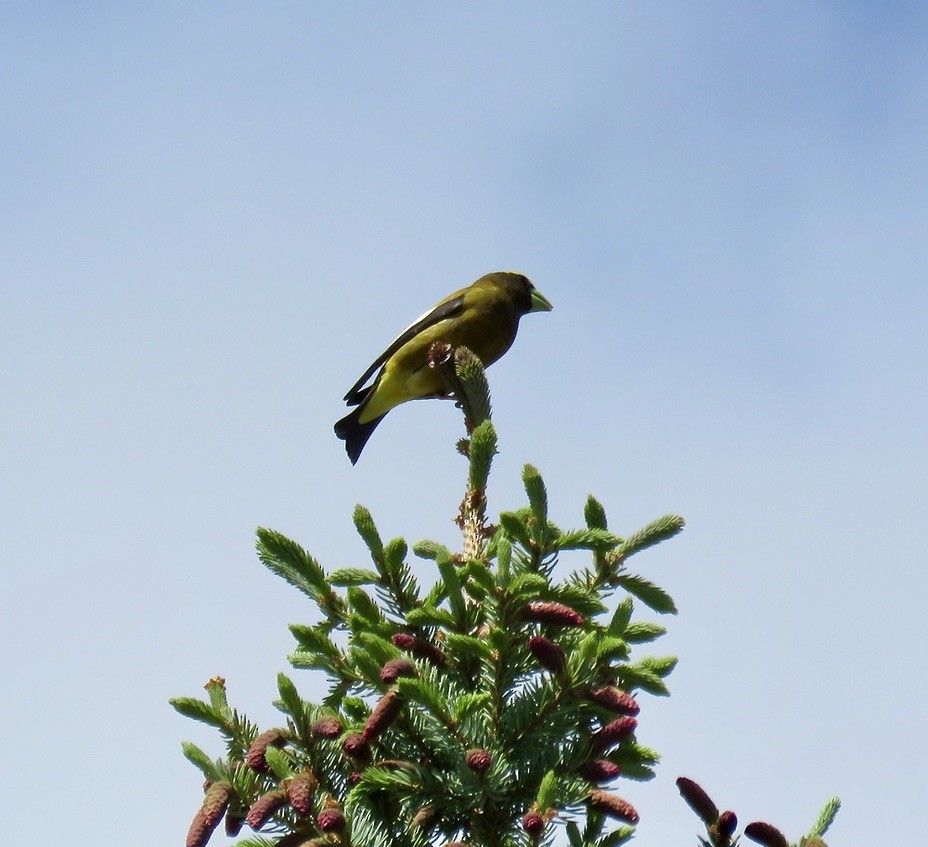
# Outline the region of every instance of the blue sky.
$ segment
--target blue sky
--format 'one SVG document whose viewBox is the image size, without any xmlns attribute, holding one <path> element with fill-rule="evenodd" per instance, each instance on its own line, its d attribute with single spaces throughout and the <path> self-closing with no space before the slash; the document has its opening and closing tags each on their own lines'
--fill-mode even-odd
<svg viewBox="0 0 928 847">
<path fill-rule="evenodd" d="M 6 3 L 0 17 L 1 356 L 0 517 L 7 577 L 0 627 L 7 654 L 2 716 L 8 772 L 4 826 L 10 842 L 92 832 L 96 845 L 180 843 L 199 800 L 199 778 L 179 753 L 181 738 L 219 751 L 215 738 L 171 712 L 167 697 L 195 693 L 212 674 L 225 675 L 233 702 L 269 727 L 275 679 L 292 644 L 285 624 L 311 619 L 303 600 L 260 568 L 252 549 L 257 524 L 292 534 L 332 569 L 364 560 L 349 518 L 356 501 L 369 506 L 385 534 L 450 542 L 465 467 L 452 449 L 460 424 L 451 404 L 415 403 L 391 413 L 353 469 L 331 431 L 345 389 L 398 331 L 443 295 L 493 269 L 522 269 L 556 306 L 553 313 L 525 318 L 516 347 L 489 372 L 501 445 L 490 495 L 491 512 L 521 505 L 520 466 L 532 461 L 547 479 L 555 522 L 578 526 L 587 492 L 600 497 L 620 534 L 671 510 L 688 518 L 683 536 L 639 558 L 639 570 L 671 591 L 681 609 L 661 647 L 681 657 L 669 700 L 645 703 L 639 737 L 665 755 L 657 781 L 621 787 L 642 813 L 640 844 L 692 843 L 697 829 L 672 784 L 680 773 L 695 778 L 745 821 L 763 817 L 798 837 L 832 793 L 845 800 L 832 843 L 919 843 L 925 756 L 924 546 L 928 240 L 928 12 L 918 3 L 645 3 L 375 4 Z M 295 673 L 304 696 L 315 697 L 315 680 Z"/>
</svg>

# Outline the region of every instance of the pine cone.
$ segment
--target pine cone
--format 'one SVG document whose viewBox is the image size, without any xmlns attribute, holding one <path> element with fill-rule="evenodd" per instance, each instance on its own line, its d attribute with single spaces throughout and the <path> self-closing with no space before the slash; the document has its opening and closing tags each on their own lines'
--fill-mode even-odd
<svg viewBox="0 0 928 847">
<path fill-rule="evenodd" d="M 244 815 L 240 813 L 233 814 L 227 811 L 225 818 L 225 833 L 227 837 L 232 838 L 238 836 L 245 821 Z"/>
<path fill-rule="evenodd" d="M 407 652 L 413 652 L 419 640 L 413 634 L 402 632 L 398 632 L 392 636 L 392 643 L 398 648 Z"/>
<path fill-rule="evenodd" d="M 361 734 L 355 733 L 351 733 L 345 737 L 342 743 L 343 750 L 351 757 L 365 762 L 370 760 L 370 749 L 365 739 Z"/>
<path fill-rule="evenodd" d="M 196 813 L 189 828 L 186 840 L 186 847 L 203 847 L 208 841 L 212 833 L 213 829 L 206 824 L 202 810 Z"/>
<path fill-rule="evenodd" d="M 530 811 L 525 813 L 522 819 L 522 825 L 524 830 L 530 834 L 537 836 L 544 830 L 545 824 L 543 816 L 536 811 Z"/>
<path fill-rule="evenodd" d="M 289 803 L 300 816 L 308 815 L 312 810 L 313 802 L 313 796 L 317 783 L 314 777 L 309 772 L 303 772 L 293 777 L 289 782 L 287 788 L 287 795 Z"/>
<path fill-rule="evenodd" d="M 584 763 L 579 769 L 580 775 L 586 779 L 593 782 L 603 782 L 616 778 L 621 772 L 619 766 L 612 762 L 604 759 L 599 759 Z"/>
<path fill-rule="evenodd" d="M 259 830 L 270 818 L 276 812 L 287 802 L 287 794 L 280 790 L 275 790 L 266 793 L 257 798 L 252 804 L 246 816 L 246 822 L 253 830 Z"/>
<path fill-rule="evenodd" d="M 343 728 L 341 721 L 334 717 L 324 717 L 314 723 L 311 729 L 311 733 L 318 738 L 331 740 L 341 735 Z"/>
<path fill-rule="evenodd" d="M 201 808 L 204 818 L 204 822 L 212 831 L 222 818 L 228 806 L 233 793 L 232 785 L 228 782 L 223 780 L 211 784 L 206 793 Z"/>
<path fill-rule="evenodd" d="M 468 767 L 472 770 L 478 773 L 485 773 L 492 765 L 492 757 L 488 750 L 478 748 L 469 750 L 466 754 L 465 761 Z"/>
<path fill-rule="evenodd" d="M 603 750 L 616 744 L 632 735 L 637 727 L 637 720 L 630 716 L 623 716 L 601 727 L 590 739 L 594 750 Z"/>
<path fill-rule="evenodd" d="M 331 807 L 321 811 L 317 817 L 317 824 L 322 831 L 327 833 L 334 832 L 340 832 L 344 830 L 346 823 L 344 815 L 338 808 Z"/>
<path fill-rule="evenodd" d="M 566 666 L 566 659 L 563 649 L 558 645 L 545 637 L 536 635 L 531 637 L 528 642 L 528 647 L 538 662 L 546 669 L 554 673 L 562 672 Z"/>
<path fill-rule="evenodd" d="M 718 834 L 729 841 L 737 827 L 737 818 L 734 812 L 727 810 L 721 813 L 715 825 Z"/>
<path fill-rule="evenodd" d="M 282 746 L 285 742 L 285 735 L 283 729 L 275 728 L 266 731 L 257 736 L 251 744 L 246 755 L 246 763 L 254 770 L 262 773 L 266 773 L 269 769 L 266 759 L 266 753 L 269 746 Z"/>
<path fill-rule="evenodd" d="M 396 633 L 392 638 L 392 643 L 400 649 L 410 653 L 419 658 L 424 659 L 437 666 L 445 666 L 446 658 L 443 652 L 432 644 L 408 633 Z"/>
<path fill-rule="evenodd" d="M 744 830 L 744 835 L 753 840 L 767 847 L 789 847 L 788 841 L 780 831 L 770 824 L 763 822 L 754 822 L 747 825 Z"/>
<path fill-rule="evenodd" d="M 629 694 L 613 686 L 609 686 L 591 690 L 588 694 L 588 699 L 598 705 L 615 713 L 634 716 L 639 713 L 640 708 L 636 700 Z"/>
<path fill-rule="evenodd" d="M 194 817 L 189 828 L 186 843 L 187 847 L 203 847 L 208 841 L 212 833 L 227 810 L 233 791 L 231 784 L 226 781 L 219 781 L 208 785 L 204 799 L 200 808 Z"/>
<path fill-rule="evenodd" d="M 583 626 L 584 618 L 572 608 L 556 602 L 546 601 L 531 601 L 523 609 L 521 614 L 522 620 L 561 626 L 578 627 Z"/>
<path fill-rule="evenodd" d="M 680 777 L 675 781 L 681 795 L 690 807 L 707 827 L 715 824 L 719 817 L 719 811 L 711 799 L 697 783 L 687 777 Z"/>
<path fill-rule="evenodd" d="M 391 690 L 386 692 L 373 709 L 365 724 L 362 734 L 363 740 L 368 741 L 376 739 L 389 728 L 398 716 L 404 705 L 404 701 L 395 691 Z"/>
<path fill-rule="evenodd" d="M 594 809 L 614 818 L 625 821 L 633 825 L 639 822 L 638 814 L 632 805 L 618 796 L 601 790 L 594 790 L 589 797 L 589 805 Z"/>
<path fill-rule="evenodd" d="M 392 684 L 398 677 L 415 677 L 417 674 L 415 665 L 407 659 L 399 658 L 387 661 L 382 667 L 380 673 L 380 680 L 388 684 Z"/>
<path fill-rule="evenodd" d="M 435 809 L 432 805 L 427 805 L 418 810 L 412 819 L 411 824 L 412 828 L 429 828 L 435 819 L 437 814 Z"/>
</svg>

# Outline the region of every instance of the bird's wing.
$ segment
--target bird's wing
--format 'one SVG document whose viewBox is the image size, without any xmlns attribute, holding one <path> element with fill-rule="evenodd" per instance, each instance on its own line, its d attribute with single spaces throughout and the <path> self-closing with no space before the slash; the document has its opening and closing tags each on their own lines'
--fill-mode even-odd
<svg viewBox="0 0 928 847">
<path fill-rule="evenodd" d="M 405 344 L 424 330 L 442 321 L 450 318 L 460 313 L 463 308 L 464 296 L 462 291 L 444 300 L 405 329 L 391 344 L 369 367 L 347 393 L 344 398 L 348 405 L 359 405 L 369 393 L 363 387 L 375 372 L 383 365 Z"/>
</svg>

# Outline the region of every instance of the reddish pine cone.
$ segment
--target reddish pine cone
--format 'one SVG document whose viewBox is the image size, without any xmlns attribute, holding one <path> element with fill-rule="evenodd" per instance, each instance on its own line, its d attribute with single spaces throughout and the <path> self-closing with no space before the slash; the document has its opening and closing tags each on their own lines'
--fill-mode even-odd
<svg viewBox="0 0 928 847">
<path fill-rule="evenodd" d="M 401 658 L 397 658 L 388 661 L 382 667 L 380 673 L 380 680 L 388 684 L 392 684 L 398 677 L 412 677 L 416 676 L 416 670 L 415 666 L 411 661 Z"/>
<path fill-rule="evenodd" d="M 436 815 L 436 811 L 433 806 L 424 806 L 417 811 L 411 822 L 412 828 L 425 828 L 431 826 L 435 819 Z"/>
<path fill-rule="evenodd" d="M 636 700 L 629 694 L 613 686 L 590 690 L 587 697 L 594 703 L 615 713 L 634 716 L 639 713 L 640 708 Z"/>
<path fill-rule="evenodd" d="M 341 735 L 343 728 L 341 721 L 334 717 L 325 717 L 314 723 L 311 729 L 312 735 L 318 738 L 331 740 Z"/>
<path fill-rule="evenodd" d="M 202 811 L 198 811 L 194 817 L 189 828 L 186 840 L 186 847 L 203 847 L 208 841 L 213 829 L 206 825 Z"/>
<path fill-rule="evenodd" d="M 594 790 L 589 796 L 589 805 L 594 809 L 612 817 L 636 825 L 639 821 L 638 814 L 632 805 L 618 796 L 601 790 Z"/>
<path fill-rule="evenodd" d="M 536 811 L 529 811 L 522 817 L 522 825 L 524 830 L 532 835 L 538 835 L 544 830 L 545 824 L 544 818 Z"/>
<path fill-rule="evenodd" d="M 407 652 L 412 652 L 418 641 L 416 637 L 408 633 L 398 632 L 392 636 L 392 643 L 398 648 Z"/>
<path fill-rule="evenodd" d="M 392 643 L 400 649 L 410 653 L 417 657 L 422 658 L 438 666 L 443 666 L 446 662 L 446 658 L 440 649 L 428 642 L 407 633 L 397 633 L 392 638 Z"/>
<path fill-rule="evenodd" d="M 342 743 L 343 750 L 351 757 L 364 761 L 370 759 L 370 750 L 365 739 L 361 734 L 355 733 L 351 733 L 345 737 Z"/>
<path fill-rule="evenodd" d="M 269 746 L 282 746 L 285 742 L 284 730 L 277 728 L 266 731 L 257 736 L 251 744 L 246 755 L 246 762 L 253 770 L 263 773 L 269 770 L 266 758 L 266 753 Z"/>
<path fill-rule="evenodd" d="M 633 734 L 637 726 L 637 720 L 630 716 L 623 716 L 601 727 L 591 738 L 592 747 L 596 750 L 603 750 L 616 744 Z"/>
<path fill-rule="evenodd" d="M 356 771 L 349 774 L 348 780 L 349 784 L 353 786 L 358 784 L 362 778 L 362 774 Z"/>
<path fill-rule="evenodd" d="M 593 782 L 601 782 L 610 780 L 620 775 L 621 771 L 618 765 L 610 761 L 602 759 L 585 762 L 579 769 L 579 774 L 586 779 Z"/>
<path fill-rule="evenodd" d="M 211 784 L 206 792 L 201 808 L 205 824 L 212 830 L 219 822 L 225 813 L 233 793 L 232 785 L 226 781 L 219 781 Z"/>
<path fill-rule="evenodd" d="M 289 782 L 287 788 L 287 795 L 289 803 L 299 815 L 304 816 L 309 814 L 312 810 L 312 799 L 317 784 L 315 778 L 310 774 L 305 772 L 296 775 Z"/>
<path fill-rule="evenodd" d="M 694 781 L 685 777 L 680 777 L 675 781 L 681 795 L 690 807 L 707 826 L 715 824 L 719 817 L 719 811 L 713 802 L 702 788 Z"/>
<path fill-rule="evenodd" d="M 322 831 L 327 833 L 334 832 L 341 832 L 345 828 L 346 822 L 344 815 L 338 808 L 332 808 L 324 809 L 317 817 L 317 824 Z"/>
<path fill-rule="evenodd" d="M 287 802 L 287 793 L 276 789 L 258 797 L 252 804 L 246 816 L 246 822 L 253 830 L 258 830 L 269 820 L 271 816 Z"/>
<path fill-rule="evenodd" d="M 531 601 L 524 607 L 521 614 L 523 620 L 561 626 L 580 627 L 585 623 L 583 617 L 573 609 L 560 603 L 547 601 Z"/>
<path fill-rule="evenodd" d="M 209 785 L 200 809 L 194 817 L 189 828 L 186 843 L 186 847 L 203 847 L 207 842 L 226 811 L 233 793 L 232 785 L 226 781 L 218 781 Z"/>
<path fill-rule="evenodd" d="M 744 834 L 749 838 L 767 847 L 789 847 L 788 841 L 780 831 L 768 823 L 762 822 L 754 822 L 747 825 L 744 830 Z"/>
<path fill-rule="evenodd" d="M 232 814 L 227 812 L 225 819 L 225 833 L 227 837 L 234 838 L 240 833 L 241 829 L 245 822 L 244 816 L 240 814 Z"/>
<path fill-rule="evenodd" d="M 733 811 L 727 810 L 720 814 L 715 826 L 719 834 L 726 839 L 730 839 L 737 827 L 737 817 Z"/>
<path fill-rule="evenodd" d="M 465 757 L 465 762 L 470 769 L 478 773 L 486 772 L 492 765 L 492 756 L 486 749 L 476 748 L 468 751 Z"/>
<path fill-rule="evenodd" d="M 528 642 L 528 647 L 538 662 L 545 668 L 553 673 L 557 673 L 563 671 L 566 665 L 566 659 L 563 649 L 558 645 L 545 637 L 536 635 L 531 637 Z"/>
<path fill-rule="evenodd" d="M 383 695 L 372 711 L 365 724 L 362 735 L 365 741 L 370 741 L 377 738 L 392 725 L 405 703 L 395 691 L 391 690 Z"/>
</svg>

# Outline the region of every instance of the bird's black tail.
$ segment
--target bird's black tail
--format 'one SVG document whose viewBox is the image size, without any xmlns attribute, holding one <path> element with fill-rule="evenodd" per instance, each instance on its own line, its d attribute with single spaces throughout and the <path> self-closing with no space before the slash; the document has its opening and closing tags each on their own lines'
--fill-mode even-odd
<svg viewBox="0 0 928 847">
<path fill-rule="evenodd" d="M 376 427 L 383 419 L 384 415 L 365 423 L 360 423 L 359 418 L 364 406 L 360 405 L 334 425 L 335 435 L 346 442 L 346 451 L 352 464 L 356 463 L 365 445 Z"/>
</svg>

